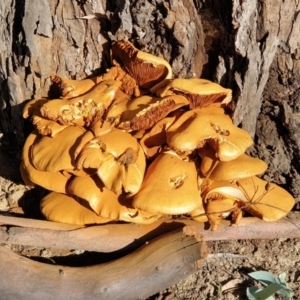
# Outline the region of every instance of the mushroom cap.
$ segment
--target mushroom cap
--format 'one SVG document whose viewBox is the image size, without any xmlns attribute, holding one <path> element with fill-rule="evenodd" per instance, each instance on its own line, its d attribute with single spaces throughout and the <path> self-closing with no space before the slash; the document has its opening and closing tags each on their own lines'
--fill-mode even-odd
<svg viewBox="0 0 300 300">
<path fill-rule="evenodd" d="M 27 138 L 23 147 L 22 154 L 22 161 L 20 166 L 20 170 L 22 178 L 26 185 L 33 187 L 34 185 L 38 185 L 48 190 L 57 192 L 62 193 L 66 193 L 66 189 L 67 183 L 69 178 L 65 176 L 60 172 L 48 172 L 37 170 L 34 166 L 31 159 L 30 154 L 32 145 L 34 144 L 38 136 L 36 132 L 32 132 Z"/>
<path fill-rule="evenodd" d="M 169 127 L 166 133 L 168 145 L 172 148 L 182 152 L 189 152 L 202 147 L 207 143 L 213 148 L 216 154 L 216 158 L 222 161 L 229 161 L 234 159 L 244 153 L 247 148 L 253 144 L 253 141 L 250 135 L 245 131 L 233 125 L 232 121 L 229 116 L 225 115 L 222 108 L 214 107 L 205 107 L 207 108 L 196 109 L 185 112 L 182 116 Z"/>
<path fill-rule="evenodd" d="M 169 152 L 167 153 L 162 153 L 157 156 L 147 169 L 143 183 L 138 193 L 133 198 L 132 206 L 153 213 L 157 213 L 177 215 L 188 213 L 192 211 L 201 205 L 202 201 L 198 190 L 197 173 L 194 161 L 183 161 L 174 153 Z"/>
<path fill-rule="evenodd" d="M 85 176 L 83 177 L 76 177 L 72 179 L 68 185 L 68 194 L 76 199 L 78 198 L 83 200 L 87 202 L 85 206 L 92 209 L 96 214 L 102 217 L 111 219 L 112 220 L 119 220 L 119 213 L 120 205 L 118 201 L 118 195 L 107 189 L 101 181 L 98 176 Z"/>
<path fill-rule="evenodd" d="M 57 85 L 63 98 L 67 99 L 79 96 L 87 92 L 92 88 L 94 87 L 97 82 L 97 77 L 88 78 L 80 80 L 77 80 L 69 79 L 55 75 L 56 76 L 51 76 L 50 78 L 53 84 Z"/>
<path fill-rule="evenodd" d="M 107 133 L 93 139 L 89 142 L 81 152 L 76 163 L 78 168 L 86 167 L 97 168 L 97 173 L 107 189 L 111 190 L 118 195 L 122 193 L 122 187 L 127 193 L 135 194 L 139 189 L 141 185 L 146 167 L 146 158 L 137 140 L 128 133 L 118 129 L 114 129 Z"/>
<path fill-rule="evenodd" d="M 218 84 L 205 79 L 193 78 L 186 79 L 180 78 L 176 78 L 165 82 L 165 86 L 161 87 L 156 91 L 156 95 L 162 97 L 173 94 L 183 94 L 189 101 L 191 109 L 205 107 L 213 105 L 220 106 L 228 104 L 232 99 L 232 90 L 230 89 L 224 88 Z"/>
<path fill-rule="evenodd" d="M 295 203 L 295 199 L 284 189 L 274 184 L 261 179 L 256 176 L 245 178 L 243 178 L 236 181 L 215 181 L 207 188 L 203 195 L 204 201 L 207 201 L 211 196 L 216 197 L 216 195 L 221 195 L 220 198 L 230 199 L 236 203 L 238 202 L 240 209 L 249 212 L 249 213 L 266 221 L 277 221 L 286 215 L 293 207 Z"/>
<path fill-rule="evenodd" d="M 49 99 L 34 99 L 25 103 L 25 105 L 23 109 L 23 118 L 28 118 L 29 116 L 36 115 L 36 113 L 39 113 L 41 107 L 46 103 L 50 101 Z"/>
<path fill-rule="evenodd" d="M 148 129 L 154 126 L 157 122 L 165 117 L 170 113 L 175 110 L 184 106 L 188 105 L 188 101 L 185 97 L 177 95 L 169 96 L 163 98 L 159 98 L 150 96 L 143 96 L 132 100 L 128 102 L 127 110 L 122 113 L 121 120 L 121 124 L 119 124 L 119 128 L 135 130 L 143 130 Z"/>
<path fill-rule="evenodd" d="M 92 123 L 95 118 L 103 115 L 105 111 L 109 106 L 115 98 L 117 91 L 122 83 L 118 81 L 102 81 L 85 94 L 71 99 L 55 99 L 48 102 L 43 105 L 40 110 L 42 116 L 48 119 L 56 121 L 63 125 L 68 124 L 78 125 L 83 126 L 88 126 Z"/>
<path fill-rule="evenodd" d="M 62 131 L 57 134 L 53 137 L 44 136 L 37 138 L 31 148 L 31 156 L 32 162 L 35 168 L 42 171 L 53 172 L 57 172 L 61 170 L 71 170 L 76 168 L 75 163 L 75 151 L 80 141 L 81 136 L 85 133 L 86 130 L 80 127 L 74 126 L 69 126 Z"/>
<path fill-rule="evenodd" d="M 171 116 L 164 118 L 156 123 L 148 132 L 144 134 L 140 141 L 140 144 L 147 158 L 152 158 L 160 153 L 163 147 L 166 143 L 166 130 L 178 117 L 180 113 L 181 112 L 177 112 L 177 113 Z"/>
<path fill-rule="evenodd" d="M 123 64 L 122 67 L 127 73 L 135 79 L 137 83 L 141 88 L 148 89 L 155 85 L 157 83 L 164 79 L 168 78 L 172 78 L 172 69 L 168 62 L 162 58 L 153 55 L 139 50 L 133 46 L 130 42 L 126 40 L 115 42 L 112 45 L 112 54 L 115 59 Z"/>
<path fill-rule="evenodd" d="M 97 176 L 86 176 L 84 177 L 76 177 L 72 180 L 68 186 L 68 190 L 70 194 L 74 197 L 78 197 L 85 200 L 88 204 L 99 216 L 113 220 L 117 220 L 136 223 L 143 224 L 149 224 L 157 220 L 160 216 L 159 214 L 155 215 L 136 209 L 131 206 L 131 200 L 126 199 L 123 195 L 117 195 L 111 191 L 105 188 L 103 183 L 101 181 Z"/>
<path fill-rule="evenodd" d="M 53 137 L 58 133 L 60 132 L 70 125 L 61 125 L 55 121 L 47 119 L 41 116 L 41 115 L 38 111 L 37 114 L 33 116 L 32 121 L 33 124 L 41 136 L 42 135 L 47 135 Z"/>
<path fill-rule="evenodd" d="M 258 176 L 252 176 L 252 177 L 241 179 L 236 182 L 236 186 L 242 191 L 247 199 L 246 205 L 244 209 L 253 215 L 263 219 L 265 221 L 276 221 L 282 218 L 289 213 L 292 209 L 295 203 L 295 199 L 284 189 L 273 183 L 270 183 L 257 177 Z"/>
<path fill-rule="evenodd" d="M 98 224 L 102 224 L 110 222 L 112 220 L 98 216 L 96 213 L 82 205 L 75 200 L 71 197 L 66 195 L 54 192 L 51 192 L 41 200 L 40 205 L 41 212 L 45 216 L 47 220 L 53 221 L 70 224 L 81 225 Z"/>
<path fill-rule="evenodd" d="M 200 168 L 201 172 L 205 177 L 209 175 L 209 179 L 215 181 L 227 180 L 227 181 L 240 179 L 249 177 L 264 173 L 267 168 L 267 164 L 263 161 L 257 158 L 251 157 L 243 153 L 242 155 L 233 160 L 225 162 L 218 161 L 215 167 L 213 169 L 213 159 L 206 155 L 202 160 Z"/>
</svg>

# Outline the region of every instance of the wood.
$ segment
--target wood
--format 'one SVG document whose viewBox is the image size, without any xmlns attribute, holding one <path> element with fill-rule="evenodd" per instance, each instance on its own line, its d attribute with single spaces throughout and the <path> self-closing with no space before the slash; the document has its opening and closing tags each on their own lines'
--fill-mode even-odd
<svg viewBox="0 0 300 300">
<path fill-rule="evenodd" d="M 289 218 L 283 219 L 277 222 L 266 222 L 256 218 L 252 217 L 243 218 L 239 226 L 235 227 L 230 226 L 229 221 L 223 221 L 216 232 L 210 231 L 206 225 L 192 220 L 161 220 L 149 225 L 125 224 L 110 224 L 99 226 L 94 226 L 72 230 L 66 229 L 63 224 L 45 221 L 39 221 L 35 224 L 44 224 L 39 228 L 7 226 L 2 226 L 0 232 L 0 242 L 22 245 L 27 245 L 39 247 L 49 247 L 61 249 L 76 249 L 103 252 L 111 252 L 121 250 L 132 251 L 145 244 L 149 241 L 172 230 L 179 229 L 185 226 L 194 232 L 194 234 L 199 233 L 205 241 L 222 240 L 255 239 L 273 239 L 282 237 L 289 238 L 300 238 L 300 218 L 298 213 L 290 213 Z M 0 216 L 0 222 L 5 221 L 6 224 L 14 224 L 13 220 L 9 221 L 9 217 Z M 17 222 L 20 226 L 22 219 Z M 32 225 L 36 220 L 31 220 Z M 55 225 L 56 230 L 51 229 Z M 26 226 L 27 221 L 23 223 Z"/>
<path fill-rule="evenodd" d="M 186 236 L 181 229 L 159 237 L 121 259 L 107 263 L 83 268 L 76 268 L 48 265 L 33 261 L 13 253 L 4 247 L 0 247 L 0 267 L 1 271 L 0 290 L 2 300 L 25 300 L 30 299 L 35 300 L 62 299 L 66 300 L 99 299 L 111 299 L 115 300 L 132 299 L 144 299 L 177 282 L 184 277 L 196 272 L 200 266 L 207 253 L 205 247 L 192 236 Z"/>
</svg>

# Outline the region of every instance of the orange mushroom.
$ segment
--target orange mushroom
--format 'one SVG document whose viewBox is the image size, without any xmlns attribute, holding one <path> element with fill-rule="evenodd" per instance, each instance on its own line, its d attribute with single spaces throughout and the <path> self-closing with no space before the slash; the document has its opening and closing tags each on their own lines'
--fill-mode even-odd
<svg viewBox="0 0 300 300">
<path fill-rule="evenodd" d="M 136 139 L 129 134 L 118 129 L 114 129 L 108 133 L 92 139 L 83 149 L 77 159 L 77 168 L 98 168 L 97 173 L 107 189 L 111 190 L 117 194 L 121 194 L 123 188 L 127 193 L 135 194 L 139 189 L 142 183 L 146 165 L 145 156 Z"/>
<path fill-rule="evenodd" d="M 85 126 L 89 126 L 97 116 L 97 118 L 103 117 L 102 116 L 114 99 L 117 91 L 122 83 L 118 81 L 103 81 L 97 85 L 85 94 L 69 100 L 52 100 L 46 103 L 42 106 L 40 110 L 43 117 L 56 121 L 63 125 L 67 124 Z"/>
<path fill-rule="evenodd" d="M 245 131 L 233 125 L 232 121 L 229 116 L 225 115 L 223 108 L 213 107 L 205 107 L 207 108 L 196 109 L 185 112 L 182 116 L 169 127 L 166 132 L 167 142 L 169 146 L 178 151 L 189 153 L 196 149 L 203 147 L 207 144 L 215 151 L 216 159 L 223 161 L 229 161 L 234 159 L 243 154 L 247 148 L 253 144 L 253 141 L 250 135 Z"/>
<path fill-rule="evenodd" d="M 121 63 L 122 68 L 132 77 L 134 78 L 139 86 L 144 89 L 149 89 L 157 83 L 163 80 L 163 79 L 172 78 L 172 71 L 171 67 L 167 61 L 161 58 L 139 50 L 133 46 L 130 42 L 126 40 L 115 42 L 112 45 L 112 52 L 113 56 L 117 61 Z"/>
<path fill-rule="evenodd" d="M 169 214 L 174 215 L 186 214 L 201 206 L 202 201 L 198 189 L 198 177 L 195 164 L 193 161 L 180 160 L 180 157 L 174 152 L 170 151 L 167 153 L 162 153 L 157 156 L 147 169 L 143 183 L 138 193 L 133 198 L 133 206 L 140 209 L 153 213 Z"/>
<path fill-rule="evenodd" d="M 161 216 L 158 214 L 155 215 L 147 212 L 136 209 L 131 206 L 131 200 L 126 198 L 124 195 L 117 195 L 111 191 L 105 188 L 105 186 L 97 176 L 87 176 L 83 177 L 75 177 L 68 186 L 68 192 L 81 203 L 86 202 L 85 206 L 87 205 L 95 211 L 99 216 L 113 220 L 116 220 L 130 222 L 141 224 L 149 224 L 157 220 Z"/>
<path fill-rule="evenodd" d="M 20 170 L 22 178 L 26 185 L 33 187 L 37 185 L 49 190 L 61 193 L 66 193 L 66 188 L 68 181 L 69 177 L 58 171 L 49 172 L 38 170 L 34 167 L 31 157 L 31 149 L 35 142 L 38 138 L 37 132 L 32 132 L 27 138 L 23 147 L 22 154 L 22 161 L 20 166 Z"/>
<path fill-rule="evenodd" d="M 41 200 L 40 205 L 41 212 L 45 216 L 47 220 L 64 223 L 70 224 L 81 225 L 102 224 L 107 223 L 112 221 L 107 218 L 99 217 L 93 210 L 89 209 L 82 205 L 71 197 L 66 195 L 54 192 L 51 192 Z"/>
<path fill-rule="evenodd" d="M 219 107 L 227 105 L 232 99 L 232 93 L 231 89 L 224 88 L 218 84 L 205 79 L 193 78 L 185 79 L 181 78 L 177 78 L 172 80 L 166 80 L 160 85 L 155 87 L 155 89 L 151 91 L 155 92 L 157 96 L 163 97 L 168 95 L 172 95 L 176 94 L 185 96 L 189 101 L 190 109 L 199 108 L 215 105 L 213 106 L 219 106 Z"/>
</svg>

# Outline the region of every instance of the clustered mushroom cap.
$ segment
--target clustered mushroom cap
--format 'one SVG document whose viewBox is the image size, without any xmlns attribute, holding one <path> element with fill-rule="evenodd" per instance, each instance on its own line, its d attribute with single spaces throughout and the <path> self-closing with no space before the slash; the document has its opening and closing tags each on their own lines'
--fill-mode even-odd
<svg viewBox="0 0 300 300">
<path fill-rule="evenodd" d="M 188 101 L 185 97 L 176 95 L 160 98 L 149 96 L 143 96 L 132 100 L 128 102 L 127 110 L 122 113 L 121 118 L 121 123 L 118 127 L 123 129 L 132 130 L 145 130 L 151 128 L 159 121 L 168 115 L 173 111 L 178 109 L 184 106 L 188 105 Z"/>
<path fill-rule="evenodd" d="M 94 87 L 97 82 L 97 77 L 82 79 L 84 80 L 75 80 L 69 79 L 55 75 L 50 77 L 51 81 L 59 87 L 60 91 L 62 97 L 66 99 L 69 98 L 73 98 L 78 96 L 84 94 Z"/>
<path fill-rule="evenodd" d="M 244 209 L 250 213 L 266 221 L 276 221 L 287 215 L 287 214 L 293 207 L 295 203 L 295 199 L 284 189 L 273 183 L 270 183 L 255 176 L 250 177 L 238 180 L 235 184 L 244 194 L 247 200 L 246 204 Z"/>
<path fill-rule="evenodd" d="M 43 136 L 37 138 L 32 146 L 31 151 L 31 157 L 34 167 L 38 170 L 49 172 L 57 172 L 61 170 L 72 170 L 76 168 L 75 161 L 75 151 L 77 146 L 79 142 L 80 137 L 85 133 L 85 129 L 81 127 L 74 126 L 70 126 L 65 129 L 53 137 Z"/>
<path fill-rule="evenodd" d="M 22 161 L 20 166 L 20 170 L 23 181 L 29 186 L 34 187 L 32 186 L 38 185 L 43 187 L 49 190 L 61 193 L 66 193 L 66 188 L 68 180 L 68 177 L 64 176 L 61 172 L 57 171 L 52 172 L 40 170 L 36 169 L 33 165 L 31 155 L 30 156 L 32 146 L 38 138 L 37 132 L 32 132 L 27 138 L 23 147 L 22 154 Z"/>
<path fill-rule="evenodd" d="M 102 224 L 110 222 L 111 220 L 107 218 L 100 217 L 92 210 L 87 208 L 76 201 L 70 196 L 54 192 L 51 192 L 41 200 L 40 205 L 41 211 L 46 218 L 53 221 L 70 224 L 81 225 L 98 224 Z"/>
<path fill-rule="evenodd" d="M 140 224 L 148 224 L 158 219 L 162 215 L 158 214 L 154 215 L 154 214 L 136 209 L 131 206 L 131 199 L 124 196 L 125 194 L 117 195 L 104 187 L 104 185 L 98 177 L 94 175 L 94 176 L 75 177 L 68 186 L 68 193 L 85 206 L 92 209 L 95 213 L 101 217 L 117 221 L 134 222 Z"/>
<path fill-rule="evenodd" d="M 46 103 L 41 107 L 40 111 L 43 117 L 56 121 L 63 125 L 68 124 L 84 126 L 86 125 L 90 125 L 96 116 L 100 114 L 102 116 L 114 99 L 117 91 L 121 85 L 121 81 L 114 81 L 103 81 L 98 84 L 90 90 L 85 94 L 71 99 L 62 99 L 52 100 Z"/>
<path fill-rule="evenodd" d="M 225 115 L 222 108 L 212 107 L 208 107 L 206 108 L 196 109 L 188 111 L 169 127 L 166 133 L 168 145 L 174 149 L 184 152 L 189 152 L 202 147 L 207 143 L 216 153 L 216 158 L 222 161 L 229 161 L 234 159 L 243 154 L 247 148 L 253 144 L 253 141 L 250 135 L 245 131 L 233 125 L 232 121 L 229 116 Z"/>
<path fill-rule="evenodd" d="M 251 157 L 245 154 L 243 154 L 233 160 L 224 162 L 219 161 L 215 166 L 213 163 L 215 160 L 207 156 L 205 156 L 202 160 L 200 168 L 201 172 L 204 176 L 209 176 L 209 180 L 214 181 L 222 181 L 222 180 L 226 181 L 235 180 L 252 176 L 264 173 L 267 168 L 267 164 L 263 161 L 257 158 Z"/>
<path fill-rule="evenodd" d="M 36 129 L 27 139 L 22 153 L 21 174 L 26 184 L 30 186 L 39 185 L 51 191 L 41 202 L 42 213 L 50 220 L 81 225 L 122 221 L 148 225 L 164 215 L 186 215 L 200 222 L 208 221 L 214 231 L 222 219 L 231 216 L 233 224 L 238 224 L 245 211 L 267 221 L 279 220 L 290 211 L 295 202 L 292 196 L 281 188 L 255 176 L 266 171 L 267 165 L 262 161 L 244 154 L 246 150 L 254 142 L 248 133 L 234 125 L 228 113 L 232 91 L 208 80 L 194 78 L 186 79 L 172 79 L 172 69 L 165 60 L 138 50 L 128 41 L 113 42 L 113 65 L 105 74 L 84 80 L 70 80 L 57 76 L 51 78 L 58 86 L 64 99 L 35 99 L 26 103 L 23 112 L 24 119 L 30 117 Z"/>
<path fill-rule="evenodd" d="M 166 80 L 164 81 L 165 85 L 156 89 L 156 95 L 162 97 L 169 95 L 178 94 L 182 94 L 188 98 L 191 109 L 205 107 L 214 105 L 219 106 L 224 106 L 229 103 L 232 99 L 232 90 L 224 88 L 218 84 L 215 83 L 208 80 L 196 78 L 185 79 L 181 78 L 176 78 L 178 79 Z"/>
<path fill-rule="evenodd" d="M 138 193 L 134 197 L 132 203 L 134 207 L 154 213 L 178 215 L 188 213 L 200 206 L 202 201 L 198 190 L 198 185 L 197 178 L 198 176 L 194 161 L 185 161 L 180 159 L 177 154 L 170 152 L 166 153 L 162 153 L 157 156 L 147 169 L 143 183 Z"/>
</svg>

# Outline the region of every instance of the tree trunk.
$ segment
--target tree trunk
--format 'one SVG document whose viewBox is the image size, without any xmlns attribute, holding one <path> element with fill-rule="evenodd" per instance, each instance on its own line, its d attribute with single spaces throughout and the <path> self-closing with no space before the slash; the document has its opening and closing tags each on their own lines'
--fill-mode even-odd
<svg viewBox="0 0 300 300">
<path fill-rule="evenodd" d="M 26 100 L 57 95 L 56 91 L 51 88 L 49 76 L 56 74 L 67 78 L 80 79 L 104 72 L 110 65 L 111 41 L 125 38 L 130 40 L 137 48 L 165 58 L 172 66 L 175 77 L 201 77 L 213 80 L 233 90 L 234 121 L 236 125 L 248 131 L 254 138 L 255 144 L 249 151 L 252 156 L 257 156 L 268 163 L 268 169 L 263 177 L 284 187 L 300 202 L 300 93 L 299 87 L 300 69 L 300 0 L 234 0 L 230 1 L 204 0 L 119 0 L 115 1 L 93 0 L 22 0 L 7 0 L 0 2 L 0 30 L 1 34 L 0 53 L 0 176 L 16 181 L 20 178 L 18 169 L 20 152 L 25 139 L 32 128 L 29 122 L 22 119 L 22 109 Z M 93 14 L 97 18 L 88 18 Z"/>
</svg>

